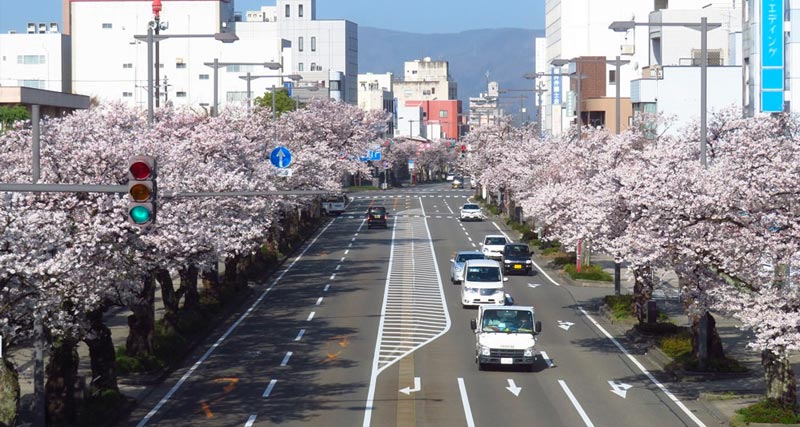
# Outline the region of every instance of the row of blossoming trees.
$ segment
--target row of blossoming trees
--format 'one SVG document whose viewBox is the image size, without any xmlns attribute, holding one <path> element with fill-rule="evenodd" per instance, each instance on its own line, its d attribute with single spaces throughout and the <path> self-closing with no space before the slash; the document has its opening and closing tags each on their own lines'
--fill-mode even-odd
<svg viewBox="0 0 800 427">
<path fill-rule="evenodd" d="M 732 110 L 715 115 L 709 122 L 707 166 L 700 164 L 699 130 L 693 126 L 671 135 L 654 133 L 665 126 L 654 119 L 636 124 L 619 136 L 601 130 L 587 131 L 580 141 L 569 135 L 540 139 L 533 128 L 516 129 L 504 124 L 477 129 L 466 138 L 472 152 L 462 165 L 492 191 L 509 190 L 515 203 L 546 232 L 544 238 L 555 239 L 574 249 L 579 238 L 591 241 L 594 249 L 618 256 L 628 263 L 635 280 L 635 297 L 644 301 L 652 291 L 649 271 L 654 268 L 673 268 L 679 277 L 694 332 L 693 348 L 698 352 L 698 325 L 709 320 L 709 309 L 733 317 L 753 333 L 749 347 L 761 351 L 768 397 L 794 405 L 796 394 L 796 379 L 787 355 L 800 347 L 800 273 L 800 247 L 800 123 L 796 117 L 780 115 L 744 118 Z M 709 339 L 711 351 L 723 352 L 714 330 Z"/>
<path fill-rule="evenodd" d="M 235 108 L 213 118 L 186 111 L 158 110 L 153 127 L 148 128 L 144 112 L 112 104 L 44 122 L 41 135 L 41 183 L 117 185 L 127 182 L 127 158 L 134 154 L 152 155 L 158 158 L 158 209 L 156 225 L 144 233 L 127 223 L 125 194 L 8 192 L 0 194 L 0 329 L 5 350 L 32 338 L 34 319 L 40 319 L 49 339 L 48 408 L 66 407 L 73 394 L 68 392 L 77 374 L 76 344 L 86 341 L 92 357 L 92 391 L 99 395 L 118 390 L 114 362 L 114 349 L 108 328 L 103 324 L 103 314 L 113 305 L 126 305 L 131 311 L 126 352 L 133 357 L 153 354 L 155 279 L 163 290 L 166 326 L 176 328 L 179 311 L 191 312 L 199 306 L 198 274 L 215 281 L 217 262 L 225 260 L 227 273 L 236 273 L 239 262 L 261 249 L 265 242 L 280 240 L 282 219 L 310 206 L 311 196 L 232 197 L 228 198 L 168 197 L 173 193 L 287 190 L 341 191 L 342 175 L 366 172 L 365 165 L 357 160 L 384 132 L 385 117 L 339 103 L 319 101 L 273 120 L 269 111 L 257 110 L 250 114 Z M 16 128 L 0 135 L 0 183 L 31 183 L 31 130 L 20 123 Z M 279 142 L 293 152 L 292 177 L 275 177 L 268 154 Z M 5 359 L 0 366 L 0 377 L 15 379 L 0 386 L 2 395 L 18 403 L 19 388 L 11 362 Z M 180 273 L 180 287 L 175 291 L 170 272 Z M 49 413 L 52 422 L 72 415 L 53 412 Z"/>
</svg>

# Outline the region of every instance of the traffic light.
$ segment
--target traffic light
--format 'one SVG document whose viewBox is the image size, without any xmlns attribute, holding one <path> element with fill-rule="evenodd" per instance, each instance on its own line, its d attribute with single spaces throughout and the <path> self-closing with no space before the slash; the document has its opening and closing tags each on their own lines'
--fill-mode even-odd
<svg viewBox="0 0 800 427">
<path fill-rule="evenodd" d="M 127 209 L 127 215 L 129 223 L 139 226 L 147 226 L 155 222 L 156 212 L 155 197 L 156 199 L 156 161 L 154 157 L 146 156 L 132 156 L 128 162 L 128 195 L 129 201 Z"/>
<path fill-rule="evenodd" d="M 467 148 L 468 147 L 464 144 L 462 144 L 461 147 L 461 157 L 464 158 L 466 154 Z"/>
</svg>

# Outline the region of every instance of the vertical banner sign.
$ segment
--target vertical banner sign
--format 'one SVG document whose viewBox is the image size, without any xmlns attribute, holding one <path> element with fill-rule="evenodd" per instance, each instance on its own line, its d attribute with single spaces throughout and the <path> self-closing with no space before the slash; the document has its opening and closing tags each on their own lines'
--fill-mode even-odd
<svg viewBox="0 0 800 427">
<path fill-rule="evenodd" d="M 784 33 L 783 29 L 784 15 L 784 0 L 761 0 L 761 112 L 783 112 L 784 100 L 784 65 L 785 61 L 784 48 Z"/>
<path fill-rule="evenodd" d="M 561 76 L 555 73 L 555 68 L 551 68 L 551 104 L 562 104 L 561 80 Z"/>
</svg>

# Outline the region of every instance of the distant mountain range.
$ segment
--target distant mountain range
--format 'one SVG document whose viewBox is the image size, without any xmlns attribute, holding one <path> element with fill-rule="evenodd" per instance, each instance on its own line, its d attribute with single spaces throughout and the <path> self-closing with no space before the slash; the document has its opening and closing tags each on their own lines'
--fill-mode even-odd
<svg viewBox="0 0 800 427">
<path fill-rule="evenodd" d="M 535 52 L 535 38 L 544 36 L 544 30 L 508 29 L 495 29 L 475 30 L 446 34 L 419 34 L 359 26 L 359 73 L 382 73 L 391 72 L 402 78 L 404 62 L 430 57 L 434 60 L 444 60 L 449 62 L 451 77 L 458 82 L 458 96 L 463 102 L 464 113 L 468 112 L 468 97 L 476 97 L 487 91 L 487 81 L 498 81 L 500 89 L 533 89 L 533 82 L 522 78 L 524 74 L 534 72 Z M 508 113 L 519 115 L 521 100 L 512 97 L 526 96 L 527 116 L 534 110 L 533 92 L 513 92 L 502 95 L 507 100 L 501 104 Z"/>
</svg>

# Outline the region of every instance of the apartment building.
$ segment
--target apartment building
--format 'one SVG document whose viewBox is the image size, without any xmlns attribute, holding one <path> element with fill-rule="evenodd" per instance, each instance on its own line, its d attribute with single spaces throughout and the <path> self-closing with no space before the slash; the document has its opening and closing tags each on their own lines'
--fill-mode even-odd
<svg viewBox="0 0 800 427">
<path fill-rule="evenodd" d="M 0 86 L 19 86 L 58 92 L 71 92 L 70 55 L 70 36 L 61 33 L 57 23 L 27 23 L 27 33 L 14 33 L 0 34 Z"/>
</svg>

